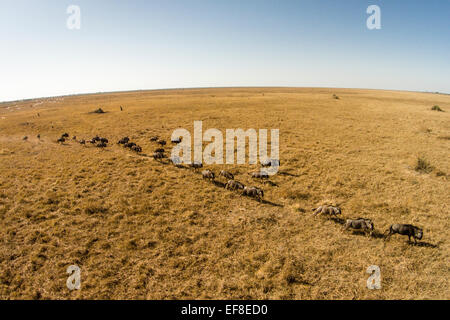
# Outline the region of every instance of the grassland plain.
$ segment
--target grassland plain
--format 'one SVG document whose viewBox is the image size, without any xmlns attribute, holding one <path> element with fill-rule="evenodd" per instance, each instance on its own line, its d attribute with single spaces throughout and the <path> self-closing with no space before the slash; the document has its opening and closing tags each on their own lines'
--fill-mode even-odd
<svg viewBox="0 0 450 320">
<path fill-rule="evenodd" d="M 364 299 L 449 299 L 450 114 L 450 96 L 440 94 L 370 90 L 289 88 L 218 88 L 127 92 L 73 96 L 6 103 L 0 105 L 0 299 Z M 280 129 L 280 172 L 272 178 L 273 186 L 251 180 L 247 173 L 258 167 L 254 165 L 208 165 L 214 172 L 226 168 L 245 184 L 264 188 L 266 202 L 261 203 L 203 180 L 200 174 L 158 162 L 148 157 L 156 147 L 149 139 L 153 134 L 169 140 L 173 129 L 183 127 L 193 132 L 193 120 L 203 120 L 203 129 L 252 128 Z M 345 218 L 367 217 L 373 220 L 377 231 L 372 239 L 357 233 L 343 232 L 340 219 L 312 218 L 311 209 L 327 199 L 339 203 Z M 419 245 L 409 245 L 405 237 L 395 236 L 387 243 L 380 236 L 393 223 L 411 223 L 424 228 L 424 238 Z M 104 151 L 89 145 L 83 146 L 70 139 L 63 145 L 55 141 L 65 132 L 84 140 L 99 134 L 112 142 Z M 81 290 L 68 291 L 66 268 L 73 263 L 81 267 Z M 368 290 L 366 269 L 370 264 L 381 267 L 382 290 Z M 115 144 L 124 135 L 143 146 L 143 154 L 138 155 Z M 419 157 L 427 161 L 432 170 L 425 174 L 414 170 Z M 430 110 L 438 104 L 445 112 Z M 92 114 L 100 106 L 106 113 Z"/>
</svg>

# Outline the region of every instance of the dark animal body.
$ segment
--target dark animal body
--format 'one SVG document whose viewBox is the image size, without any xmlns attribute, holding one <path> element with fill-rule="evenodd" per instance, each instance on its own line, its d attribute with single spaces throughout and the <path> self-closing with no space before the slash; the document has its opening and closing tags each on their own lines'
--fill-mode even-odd
<svg viewBox="0 0 450 320">
<path fill-rule="evenodd" d="M 389 238 L 393 235 L 391 234 L 396 234 L 404 235 L 408 236 L 408 241 L 410 242 L 411 237 L 413 237 L 415 243 L 417 243 L 417 240 L 421 240 L 423 236 L 423 231 L 422 229 L 417 227 L 410 224 L 394 224 L 390 226 L 390 228 L 385 232 L 388 232 L 386 239 L 391 239 Z"/>
</svg>

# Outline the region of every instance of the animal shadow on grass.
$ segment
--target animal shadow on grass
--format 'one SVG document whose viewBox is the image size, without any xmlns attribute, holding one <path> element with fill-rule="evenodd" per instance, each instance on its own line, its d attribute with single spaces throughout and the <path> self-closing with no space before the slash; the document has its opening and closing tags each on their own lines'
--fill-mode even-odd
<svg viewBox="0 0 450 320">
<path fill-rule="evenodd" d="M 216 180 L 212 180 L 214 181 L 212 182 L 215 186 L 223 188 L 225 188 L 226 184 L 222 182 Z"/>
<path fill-rule="evenodd" d="M 300 177 L 299 175 L 293 174 L 285 171 L 281 171 L 277 173 L 280 175 L 281 175 L 293 177 Z"/>
<path fill-rule="evenodd" d="M 330 220 L 338 224 L 343 225 L 344 225 L 346 221 L 344 219 L 337 217 L 331 217 Z"/>
<path fill-rule="evenodd" d="M 415 243 L 413 242 L 408 243 L 413 246 L 421 247 L 434 248 L 439 248 L 439 245 L 431 244 L 433 243 L 423 242 L 419 242 Z"/>
</svg>

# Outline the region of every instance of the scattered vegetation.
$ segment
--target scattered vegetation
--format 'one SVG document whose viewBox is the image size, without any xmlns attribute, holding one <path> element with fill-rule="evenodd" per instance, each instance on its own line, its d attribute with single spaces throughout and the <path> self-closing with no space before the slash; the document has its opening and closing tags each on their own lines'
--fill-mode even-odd
<svg viewBox="0 0 450 320">
<path fill-rule="evenodd" d="M 441 109 L 438 105 L 434 105 L 431 109 L 433 111 L 443 112 L 445 111 Z"/>
<path fill-rule="evenodd" d="M 417 159 L 417 164 L 416 162 L 415 170 L 422 173 L 428 173 L 432 172 L 434 168 L 423 156 L 419 156 Z"/>
</svg>

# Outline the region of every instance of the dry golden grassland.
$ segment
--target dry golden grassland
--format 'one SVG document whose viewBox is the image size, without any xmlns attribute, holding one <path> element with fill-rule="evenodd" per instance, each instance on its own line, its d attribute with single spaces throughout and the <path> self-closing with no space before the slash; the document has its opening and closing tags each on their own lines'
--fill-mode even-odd
<svg viewBox="0 0 450 320">
<path fill-rule="evenodd" d="M 0 299 L 366 299 L 449 299 L 450 96 L 440 94 L 348 89 L 230 88 L 130 92 L 66 97 L 0 104 Z M 279 128 L 281 169 L 270 185 L 251 180 L 247 173 L 256 169 L 257 165 L 207 165 L 214 172 L 227 167 L 243 184 L 263 187 L 266 202 L 255 201 L 202 179 L 201 174 L 155 161 L 150 156 L 157 146 L 148 139 L 155 134 L 169 140 L 173 130 L 182 126 L 193 134 L 193 120 L 203 120 L 203 129 L 218 128 L 225 134 L 227 128 Z M 418 245 L 408 244 L 407 237 L 395 235 L 385 243 L 381 235 L 392 223 L 410 223 L 423 228 L 425 236 Z M 376 231 L 373 237 L 350 231 L 343 232 L 342 219 L 361 217 L 373 219 Z M 328 200 L 340 204 L 343 214 L 339 219 L 313 218 L 311 209 Z M 371 264 L 381 267 L 382 290 L 366 289 L 367 269 Z M 74 263 L 81 268 L 81 290 L 68 291 L 66 268 Z M 111 140 L 104 151 L 89 144 L 83 146 L 70 139 L 74 135 L 81 139 L 89 139 L 98 134 Z M 122 136 L 128 136 L 144 148 L 140 156 L 116 144 Z M 55 142 L 64 131 L 71 135 L 64 145 Z M 108 112 L 104 114 L 89 113 L 99 107 Z M 419 156 L 426 164 L 416 169 Z M 430 110 L 437 104 L 444 112 Z"/>
</svg>

